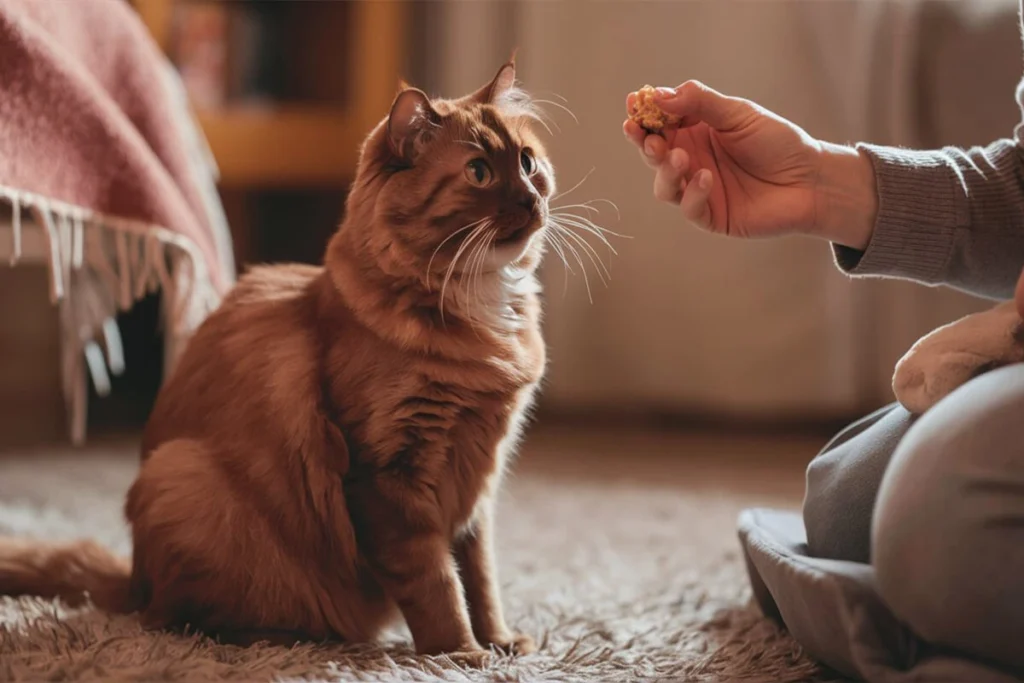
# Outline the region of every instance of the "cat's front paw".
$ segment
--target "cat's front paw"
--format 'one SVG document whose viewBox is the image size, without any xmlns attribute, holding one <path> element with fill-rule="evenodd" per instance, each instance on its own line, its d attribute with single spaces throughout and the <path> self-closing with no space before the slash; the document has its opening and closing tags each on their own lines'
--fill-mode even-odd
<svg viewBox="0 0 1024 683">
<path fill-rule="evenodd" d="M 528 635 L 517 633 L 507 633 L 493 638 L 487 639 L 485 644 L 492 646 L 505 654 L 516 655 L 524 655 L 533 653 L 537 651 L 537 647 L 533 639 Z"/>
</svg>

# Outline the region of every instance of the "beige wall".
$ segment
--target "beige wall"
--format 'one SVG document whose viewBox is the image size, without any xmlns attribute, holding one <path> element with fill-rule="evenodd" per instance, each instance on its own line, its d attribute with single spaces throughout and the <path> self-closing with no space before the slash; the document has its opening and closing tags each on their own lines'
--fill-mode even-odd
<svg viewBox="0 0 1024 683">
<path fill-rule="evenodd" d="M 849 283 L 833 269 L 826 245 L 801 239 L 746 243 L 714 238 L 685 227 L 673 210 L 651 200 L 650 176 L 620 134 L 624 94 L 646 83 L 674 84 L 689 78 L 701 78 L 721 90 L 750 97 L 788 117 L 819 137 L 839 141 L 867 140 L 912 146 L 985 141 L 1009 134 L 1017 116 L 1011 96 L 1021 63 L 1015 0 L 976 3 L 751 1 L 622 2 L 564 1 L 515 3 L 512 41 L 520 47 L 520 75 L 526 88 L 545 98 L 565 97 L 580 123 L 552 109 L 561 130 L 550 142 L 563 190 L 594 170 L 572 199 L 608 198 L 619 204 L 623 219 L 607 226 L 634 236 L 610 262 L 614 280 L 609 288 L 596 287 L 592 306 L 578 277 L 563 298 L 561 270 L 549 260 L 547 331 L 552 361 L 546 397 L 553 405 L 570 408 L 600 407 L 801 416 L 851 414 L 890 399 L 888 381 L 894 361 L 922 333 L 983 304 L 958 294 L 897 283 Z M 489 42 L 483 30 L 469 39 L 475 59 L 449 59 L 444 92 L 459 93 L 489 76 L 508 36 Z M 451 3 L 447 54 L 459 55 L 468 16 L 481 27 L 494 26 L 498 8 L 508 17 L 508 3 Z M 968 91 L 977 102 L 963 102 Z"/>
<path fill-rule="evenodd" d="M 650 199 L 650 177 L 619 133 L 625 93 L 645 83 L 671 84 L 700 77 L 718 88 L 751 97 L 795 120 L 816 135 L 840 141 L 863 139 L 903 145 L 969 144 L 1008 134 L 1017 117 L 1011 94 L 1022 64 L 1015 0 L 975 2 L 881 2 L 870 0 L 702 0 L 647 2 L 569 0 L 534 2 L 447 2 L 430 4 L 430 34 L 423 44 L 422 85 L 435 93 L 458 94 L 482 84 L 517 44 L 523 84 L 544 98 L 566 97 L 580 124 L 552 109 L 562 131 L 549 142 L 564 190 L 593 170 L 589 180 L 568 199 L 611 198 L 621 207 L 622 219 L 607 225 L 634 238 L 616 243 L 621 255 L 607 259 L 614 278 L 607 290 L 597 283 L 591 305 L 578 275 L 563 295 L 562 272 L 552 260 L 548 265 L 547 335 L 552 359 L 545 397 L 554 407 L 715 412 L 764 415 L 852 414 L 888 399 L 888 378 L 893 362 L 920 333 L 983 304 L 960 295 L 898 283 L 849 283 L 834 271 L 825 245 L 797 239 L 748 244 L 713 238 L 682 226 L 674 212 Z M 0 442 L 65 434 L 59 379 L 56 310 L 48 304 L 45 271 L 38 265 L 9 270 L 0 262 Z"/>
</svg>

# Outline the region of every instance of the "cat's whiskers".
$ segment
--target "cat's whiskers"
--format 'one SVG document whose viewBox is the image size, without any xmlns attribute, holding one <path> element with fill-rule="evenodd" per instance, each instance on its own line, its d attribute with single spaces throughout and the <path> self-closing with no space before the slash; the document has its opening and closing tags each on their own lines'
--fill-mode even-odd
<svg viewBox="0 0 1024 683">
<path fill-rule="evenodd" d="M 552 229 L 552 234 L 560 237 L 563 245 L 573 256 L 580 266 L 583 277 L 590 302 L 593 302 L 589 279 L 587 272 L 582 259 L 578 251 L 564 236 L 569 233 L 569 230 L 562 226 L 554 218 L 550 218 L 549 225 Z"/>
<path fill-rule="evenodd" d="M 497 228 L 492 228 L 484 237 L 480 244 L 482 245 L 476 258 L 474 272 L 472 276 L 472 281 L 474 292 L 474 300 L 478 307 L 477 310 L 482 310 L 480 295 L 480 282 L 491 244 L 497 234 Z"/>
<path fill-rule="evenodd" d="M 578 126 L 579 120 L 573 111 L 566 105 L 552 100 L 544 99 L 535 99 L 532 100 L 536 104 L 549 104 L 567 113 L 574 121 Z"/>
<path fill-rule="evenodd" d="M 447 304 L 457 308 L 458 313 L 468 322 L 475 335 L 480 339 L 482 330 L 504 333 L 517 329 L 522 323 L 509 301 L 536 291 L 536 281 L 529 272 L 518 268 L 513 262 L 491 270 L 489 258 L 497 253 L 498 228 L 492 224 L 466 238 L 466 242 L 472 244 L 465 251 L 461 259 L 462 266 L 452 279 L 457 280 L 460 286 L 451 288 Z"/>
<path fill-rule="evenodd" d="M 596 169 L 593 166 L 584 176 L 583 178 L 570 188 L 550 198 L 549 203 L 557 200 L 570 194 L 584 184 L 589 177 L 593 174 Z"/>
<path fill-rule="evenodd" d="M 620 234 L 597 224 L 587 217 L 570 211 L 570 209 L 579 209 L 596 214 L 601 214 L 600 209 L 592 205 L 599 203 L 605 203 L 615 210 L 617 220 L 621 220 L 621 213 L 616 203 L 608 199 L 600 198 L 584 202 L 553 207 L 550 210 L 553 216 L 560 217 L 566 217 L 583 223 L 587 226 L 577 226 L 594 234 L 607 243 L 602 235 L 612 235 L 617 237 L 629 239 L 631 236 Z M 570 194 L 583 185 L 593 173 L 595 169 L 591 168 L 583 178 L 569 189 L 554 196 L 549 201 L 553 202 Z"/>
<path fill-rule="evenodd" d="M 491 222 L 489 218 L 485 218 L 470 233 L 461 243 L 446 272 L 443 280 L 440 295 L 439 305 L 442 324 L 444 321 L 444 309 L 446 288 L 460 258 L 469 246 L 490 226 Z"/>
<path fill-rule="evenodd" d="M 603 227 L 599 225 L 588 217 L 566 210 L 574 205 L 568 205 L 552 211 L 552 215 L 566 227 L 573 227 L 595 236 L 607 247 L 612 254 L 617 255 L 617 251 L 606 236 L 612 236 L 631 240 L 631 236 L 621 234 Z M 598 213 L 598 209 L 589 206 L 590 202 L 578 205 Z"/>
<path fill-rule="evenodd" d="M 512 89 L 496 103 L 504 115 L 513 119 L 518 119 L 517 127 L 524 126 L 529 119 L 543 126 L 550 136 L 554 134 L 548 123 L 549 119 L 558 128 L 557 124 L 542 108 L 537 105 L 537 101 L 520 89 Z"/>
<path fill-rule="evenodd" d="M 592 292 L 584 258 L 590 261 L 602 283 L 607 286 L 611 278 L 610 270 L 599 252 L 583 235 L 591 235 L 598 239 L 613 255 L 617 255 L 617 251 L 609 240 L 609 236 L 625 238 L 629 237 L 603 227 L 582 212 L 601 214 L 601 210 L 593 205 L 602 202 L 607 203 L 618 213 L 618 207 L 609 200 L 599 199 L 580 203 L 563 205 L 551 208 L 548 217 L 548 224 L 551 229 L 549 242 L 554 250 L 560 257 L 566 270 L 565 277 L 566 281 L 571 270 L 569 263 L 570 254 L 581 268 L 589 299 L 592 303 Z M 580 182 L 559 196 L 565 196 L 579 187 L 589 177 L 589 173 Z"/>
<path fill-rule="evenodd" d="M 565 236 L 578 245 L 582 251 L 589 259 L 594 266 L 597 273 L 603 284 L 607 286 L 610 277 L 610 272 L 600 255 L 590 243 L 572 229 L 569 225 L 563 223 L 559 225 L 565 232 Z"/>
<path fill-rule="evenodd" d="M 617 252 L 605 235 L 603 229 L 584 218 L 578 216 L 574 214 L 561 213 L 554 216 L 561 224 L 579 229 L 586 233 L 594 235 L 597 238 L 616 256 Z"/>
<path fill-rule="evenodd" d="M 582 215 L 569 210 L 572 209 L 581 209 L 595 215 L 599 215 L 602 211 L 593 205 L 599 202 L 604 202 L 616 211 L 616 220 L 621 220 L 621 215 L 618 206 L 610 200 L 606 199 L 596 199 L 576 204 L 569 204 L 551 208 L 551 212 L 556 215 L 567 216 L 587 222 L 594 229 L 603 234 L 607 234 L 626 239 L 631 239 L 631 236 L 616 232 L 597 224 L 588 216 Z"/>
<path fill-rule="evenodd" d="M 428 262 L 426 273 L 426 280 L 429 292 L 431 289 L 431 279 L 430 279 L 432 264 L 439 250 L 449 241 L 466 230 L 470 229 L 489 219 L 485 217 L 464 226 L 456 230 L 446 237 L 434 250 Z"/>
<path fill-rule="evenodd" d="M 568 279 L 570 274 L 576 275 L 568 261 L 564 250 L 561 244 L 562 237 L 553 228 L 548 234 L 550 238 L 548 242 L 563 264 L 563 298 L 566 296 L 568 287 Z"/>
<path fill-rule="evenodd" d="M 621 214 L 617 204 L 610 200 L 602 198 L 591 200 L 577 204 L 562 205 L 551 210 L 563 210 L 577 208 L 585 210 L 597 214 L 601 213 L 600 209 L 592 205 L 601 202 L 607 204 L 616 211 L 616 220 L 621 220 Z"/>
<path fill-rule="evenodd" d="M 551 137 L 555 135 L 546 121 L 543 116 L 535 115 L 523 115 L 516 124 L 515 128 L 518 133 L 522 133 L 523 129 L 529 125 L 530 121 L 535 121 L 545 128 L 545 129 Z"/>
<path fill-rule="evenodd" d="M 544 91 L 543 90 L 544 94 L 548 94 L 558 99 L 563 103 L 568 104 L 568 99 L 556 92 L 552 91 Z"/>
<path fill-rule="evenodd" d="M 458 139 L 453 142 L 467 145 L 472 147 L 482 152 L 487 152 L 482 145 L 475 141 Z"/>
<path fill-rule="evenodd" d="M 479 294 L 481 278 L 492 288 L 484 293 L 491 297 L 485 299 L 485 304 L 498 312 L 496 318 L 499 322 L 503 317 L 501 307 L 505 302 L 504 287 L 500 273 L 496 273 L 491 286 L 490 273 L 484 277 L 483 269 L 487 261 L 488 253 L 493 254 L 498 233 L 497 229 L 493 229 L 487 236 L 484 248 L 477 269 L 476 287 Z"/>
<path fill-rule="evenodd" d="M 544 111 L 537 105 L 547 104 L 555 107 L 569 114 L 576 124 L 579 125 L 579 121 L 575 114 L 566 106 L 560 103 L 551 100 L 534 98 L 532 101 L 532 105 L 540 111 Z M 561 133 L 561 129 L 552 117 L 551 122 L 555 124 L 556 129 Z M 546 122 L 542 121 L 540 122 L 543 124 Z"/>
<path fill-rule="evenodd" d="M 467 266 L 461 277 L 465 299 L 464 309 L 474 333 L 479 337 L 477 326 L 478 321 L 475 314 L 481 310 L 479 295 L 478 279 L 489 241 L 497 232 L 495 228 L 490 228 L 476 244 L 466 259 Z M 470 300 L 472 294 L 473 301 Z"/>
</svg>

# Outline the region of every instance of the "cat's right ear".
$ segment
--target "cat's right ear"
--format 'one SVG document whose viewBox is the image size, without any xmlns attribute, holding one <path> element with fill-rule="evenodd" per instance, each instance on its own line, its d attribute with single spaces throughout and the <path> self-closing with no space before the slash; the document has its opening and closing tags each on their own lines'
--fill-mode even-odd
<svg viewBox="0 0 1024 683">
<path fill-rule="evenodd" d="M 421 90 L 406 86 L 403 82 L 403 88 L 394 100 L 388 119 L 387 129 L 389 146 L 394 156 L 411 161 L 415 153 L 417 142 L 423 138 L 430 128 L 438 125 L 439 116 L 433 108 L 427 95 Z"/>
</svg>

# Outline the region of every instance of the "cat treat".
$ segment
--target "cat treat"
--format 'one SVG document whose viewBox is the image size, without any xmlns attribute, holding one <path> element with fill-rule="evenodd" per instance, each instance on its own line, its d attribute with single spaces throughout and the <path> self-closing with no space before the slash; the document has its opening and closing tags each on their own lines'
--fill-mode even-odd
<svg viewBox="0 0 1024 683">
<path fill-rule="evenodd" d="M 646 85 L 637 92 L 630 112 L 629 118 L 650 133 L 661 133 L 664 128 L 678 126 L 680 122 L 680 117 L 665 112 L 657 105 L 654 99 L 655 89 L 652 85 Z"/>
</svg>

